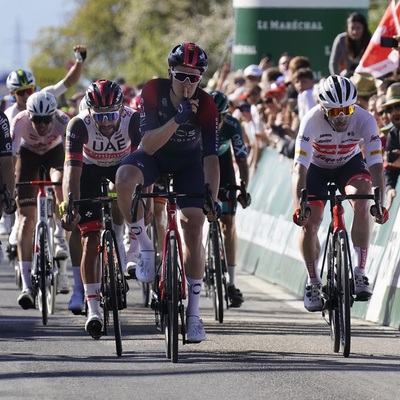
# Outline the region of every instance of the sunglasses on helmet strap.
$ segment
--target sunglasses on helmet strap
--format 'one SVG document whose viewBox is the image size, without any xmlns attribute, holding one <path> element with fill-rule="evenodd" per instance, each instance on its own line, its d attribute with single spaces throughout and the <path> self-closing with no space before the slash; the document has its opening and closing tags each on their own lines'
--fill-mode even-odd
<svg viewBox="0 0 400 400">
<path fill-rule="evenodd" d="M 352 106 L 348 106 L 339 108 L 332 108 L 327 110 L 326 112 L 329 117 L 337 117 L 342 113 L 346 116 L 352 115 L 354 112 L 354 106 L 350 105 Z"/>
<path fill-rule="evenodd" d="M 111 122 L 117 120 L 119 116 L 119 110 L 110 112 L 94 112 L 92 109 L 91 113 L 92 117 L 95 122 L 101 123 L 105 121 L 106 119 Z"/>
<path fill-rule="evenodd" d="M 36 124 L 44 123 L 45 124 L 50 124 L 53 120 L 53 115 L 31 115 L 29 120 Z"/>
<path fill-rule="evenodd" d="M 192 84 L 200 82 L 203 76 L 202 74 L 198 74 L 182 72 L 171 70 L 171 74 L 175 80 L 176 79 L 178 81 L 184 83 L 187 79 Z"/>
</svg>

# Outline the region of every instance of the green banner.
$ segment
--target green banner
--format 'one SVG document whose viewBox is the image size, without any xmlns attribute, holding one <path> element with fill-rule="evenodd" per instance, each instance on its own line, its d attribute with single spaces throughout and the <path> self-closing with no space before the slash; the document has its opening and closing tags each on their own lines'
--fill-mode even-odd
<svg viewBox="0 0 400 400">
<path fill-rule="evenodd" d="M 332 44 L 337 34 L 346 31 L 346 20 L 350 13 L 357 11 L 367 16 L 368 10 L 368 1 L 334 2 L 330 1 L 318 1 L 319 5 L 312 8 L 307 5 L 307 1 L 295 4 L 291 1 L 272 2 L 259 0 L 247 2 L 247 6 L 240 1 L 234 1 L 235 13 L 235 35 L 234 44 L 232 49 L 234 70 L 243 69 L 252 64 L 257 64 L 267 54 L 271 55 L 276 65 L 282 52 L 290 52 L 295 56 L 300 55 L 309 57 L 316 79 L 329 75 L 328 63 Z M 315 0 L 310 2 L 315 5 Z"/>
</svg>

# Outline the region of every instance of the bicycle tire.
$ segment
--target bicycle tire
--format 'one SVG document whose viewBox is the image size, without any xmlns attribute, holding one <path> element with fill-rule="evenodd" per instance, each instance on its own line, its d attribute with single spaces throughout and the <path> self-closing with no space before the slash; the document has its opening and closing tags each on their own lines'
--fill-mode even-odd
<svg viewBox="0 0 400 400">
<path fill-rule="evenodd" d="M 212 230 L 212 238 L 211 242 L 212 246 L 212 253 L 214 269 L 215 284 L 214 288 L 213 297 L 215 316 L 215 320 L 219 322 L 219 323 L 223 323 L 224 313 L 224 296 L 223 292 L 222 271 L 221 258 L 220 243 L 218 226 L 219 222 L 215 221 L 211 223 L 210 229 Z"/>
<path fill-rule="evenodd" d="M 342 352 L 344 357 L 349 357 L 351 344 L 351 318 L 350 287 L 349 270 L 348 253 L 346 232 L 340 231 L 338 234 L 338 242 L 340 246 L 338 250 L 338 284 L 340 283 L 340 289 L 339 313 L 341 344 Z"/>
<path fill-rule="evenodd" d="M 39 239 L 38 269 L 37 271 L 39 274 L 39 289 L 38 293 L 39 297 L 39 303 L 41 308 L 42 320 L 43 325 L 47 325 L 48 321 L 48 314 L 49 310 L 48 305 L 48 290 L 49 288 L 47 284 L 47 270 L 46 241 L 47 229 L 44 224 L 40 224 L 38 231 Z"/>
<path fill-rule="evenodd" d="M 167 307 L 168 321 L 165 327 L 166 330 L 165 335 L 167 350 L 167 357 L 175 364 L 178 360 L 179 326 L 179 299 L 178 276 L 178 271 L 179 267 L 178 262 L 178 244 L 174 232 L 170 232 L 168 243 L 167 254 L 168 266 L 166 275 L 167 279 L 167 291 L 166 295 L 167 299 Z"/>
<path fill-rule="evenodd" d="M 223 236 L 222 237 L 221 227 L 219 223 L 218 225 L 218 233 L 221 258 L 220 256 L 221 262 L 222 282 L 224 297 L 226 305 L 226 309 L 229 309 L 229 299 L 227 289 L 227 271 L 228 273 L 227 265 L 226 254 Z"/>
<path fill-rule="evenodd" d="M 329 311 L 329 322 L 330 328 L 331 340 L 333 347 L 333 352 L 338 353 L 340 349 L 340 338 L 339 321 L 338 298 L 338 290 L 336 280 L 337 277 L 336 272 L 336 263 L 337 261 L 335 256 L 336 242 L 336 236 L 332 233 L 330 233 L 328 239 L 328 251 L 327 255 L 328 263 L 327 296 L 328 305 Z"/>
<path fill-rule="evenodd" d="M 122 356 L 122 342 L 120 321 L 119 310 L 119 304 L 117 296 L 117 283 L 118 279 L 117 275 L 118 261 L 116 263 L 116 244 L 113 238 L 112 232 L 108 230 L 104 232 L 104 240 L 106 255 L 106 268 L 108 269 L 109 287 L 109 293 L 108 293 L 113 316 L 113 321 L 114 333 L 116 348 L 116 352 L 118 356 Z"/>
<path fill-rule="evenodd" d="M 49 261 L 51 261 L 49 270 L 50 276 L 50 283 L 49 314 L 54 315 L 56 305 L 57 285 L 59 266 L 59 260 L 55 259 L 54 254 L 54 220 L 49 218 L 47 223 L 49 228 L 48 229 L 49 238 L 48 242 L 49 250 Z"/>
</svg>

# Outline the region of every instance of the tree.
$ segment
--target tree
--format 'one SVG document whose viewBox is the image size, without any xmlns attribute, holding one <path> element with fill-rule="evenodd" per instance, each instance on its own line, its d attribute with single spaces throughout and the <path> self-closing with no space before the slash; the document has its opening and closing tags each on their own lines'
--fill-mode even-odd
<svg viewBox="0 0 400 400">
<path fill-rule="evenodd" d="M 233 9 L 231 0 L 165 0 L 161 2 L 152 0 L 147 1 L 137 0 L 75 0 L 78 6 L 76 12 L 64 26 L 57 28 L 53 27 L 42 31 L 39 38 L 35 43 L 37 54 L 31 62 L 33 67 L 48 66 L 64 66 L 66 59 L 66 49 L 72 48 L 74 44 L 83 43 L 88 47 L 88 61 L 84 72 L 92 79 L 104 78 L 113 79 L 117 76 L 123 76 L 132 85 L 143 82 L 155 76 L 167 76 L 167 56 L 173 46 L 185 41 L 195 41 L 209 54 L 210 66 L 207 75 L 211 76 L 220 64 L 222 58 L 227 55 L 227 38 L 232 35 L 233 25 Z"/>
</svg>

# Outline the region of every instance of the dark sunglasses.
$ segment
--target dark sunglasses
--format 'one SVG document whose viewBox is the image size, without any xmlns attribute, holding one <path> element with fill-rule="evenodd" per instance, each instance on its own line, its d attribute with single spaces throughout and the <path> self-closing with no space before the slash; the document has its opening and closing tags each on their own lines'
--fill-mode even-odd
<svg viewBox="0 0 400 400">
<path fill-rule="evenodd" d="M 14 91 L 14 95 L 15 94 L 19 96 L 24 96 L 25 94 L 32 95 L 34 93 L 35 89 L 34 87 L 30 87 L 28 88 L 22 89 L 18 89 Z"/>
<path fill-rule="evenodd" d="M 392 106 L 385 107 L 385 108 L 384 112 L 388 113 L 392 113 L 394 109 L 395 110 L 400 111 L 400 103 L 396 104 Z"/>
<path fill-rule="evenodd" d="M 100 113 L 94 112 L 92 110 L 91 114 L 95 122 L 102 123 L 105 121 L 106 118 L 109 122 L 117 120 L 119 117 L 119 111 L 105 112 L 98 112 Z"/>
<path fill-rule="evenodd" d="M 174 78 L 175 79 L 183 83 L 188 79 L 191 84 L 192 82 L 192 84 L 200 82 L 203 76 L 200 74 L 195 74 L 183 72 L 179 72 L 172 70 L 171 69 L 171 74 Z"/>
<path fill-rule="evenodd" d="M 44 123 L 45 124 L 50 124 L 53 120 L 53 115 L 45 115 L 41 116 L 37 115 L 31 115 L 29 120 L 36 124 Z"/>
</svg>

